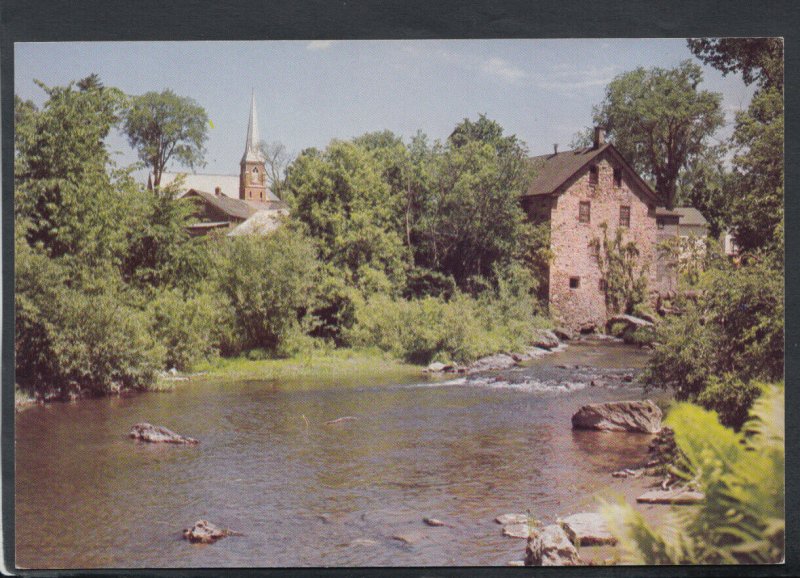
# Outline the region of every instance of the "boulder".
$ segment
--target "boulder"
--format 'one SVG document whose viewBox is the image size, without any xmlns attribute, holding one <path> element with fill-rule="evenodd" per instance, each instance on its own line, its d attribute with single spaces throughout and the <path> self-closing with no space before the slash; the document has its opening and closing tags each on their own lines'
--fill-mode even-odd
<svg viewBox="0 0 800 578">
<path fill-rule="evenodd" d="M 439 362 L 430 363 L 426 369 L 426 372 L 431 373 L 435 373 L 444 372 L 448 366 L 446 364 Z"/>
<path fill-rule="evenodd" d="M 529 566 L 573 566 L 582 564 L 576 548 L 570 540 L 563 528 L 558 525 L 547 525 L 528 539 L 525 564 Z"/>
<path fill-rule="evenodd" d="M 409 545 L 414 545 L 421 541 L 425 538 L 425 534 L 421 532 L 417 531 L 412 531 L 404 533 L 393 535 L 392 539 L 397 540 Z"/>
<path fill-rule="evenodd" d="M 440 520 L 435 518 L 425 517 L 424 519 L 423 517 L 423 522 L 429 526 L 436 527 L 440 527 L 448 525 L 444 522 Z"/>
<path fill-rule="evenodd" d="M 558 327 L 553 330 L 553 333 L 561 340 L 568 341 L 574 339 L 575 335 L 572 331 L 567 328 L 562 327 Z"/>
<path fill-rule="evenodd" d="M 504 526 L 502 532 L 504 536 L 527 539 L 530 535 L 530 526 L 526 523 L 518 523 L 516 524 L 510 524 Z"/>
<path fill-rule="evenodd" d="M 559 346 L 560 342 L 559 339 L 553 331 L 549 330 L 539 330 L 534 336 L 530 345 L 549 350 Z"/>
<path fill-rule="evenodd" d="M 655 490 L 649 491 L 637 498 L 637 502 L 641 503 L 654 504 L 687 505 L 695 504 L 705 499 L 704 493 L 685 488 L 677 488 L 666 490 Z"/>
<path fill-rule="evenodd" d="M 183 537 L 193 543 L 198 543 L 209 544 L 215 542 L 220 539 L 228 536 L 241 535 L 241 533 L 233 531 L 229 529 L 222 529 L 212 524 L 205 520 L 198 520 L 192 528 L 183 530 Z"/>
<path fill-rule="evenodd" d="M 466 373 L 472 374 L 487 371 L 506 369 L 512 367 L 517 363 L 512 356 L 502 353 L 481 358 L 474 362 L 467 368 Z"/>
<path fill-rule="evenodd" d="M 609 531 L 605 518 L 600 513 L 579 513 L 567 517 L 558 521 L 559 525 L 562 527 L 570 541 L 577 546 L 612 545 L 616 544 L 617 540 Z"/>
<path fill-rule="evenodd" d="M 518 514 L 514 513 L 510 513 L 501 515 L 495 518 L 495 522 L 502 525 L 515 524 L 522 524 L 528 522 L 528 515 L 522 513 Z"/>
<path fill-rule="evenodd" d="M 634 329 L 644 327 L 651 327 L 654 325 L 653 321 L 626 314 L 618 314 L 609 318 L 606 323 L 606 329 L 610 328 L 613 323 L 626 323 L 629 329 Z"/>
<path fill-rule="evenodd" d="M 162 426 L 155 426 L 146 422 L 142 422 L 134 425 L 129 433 L 129 437 L 145 442 L 156 443 L 199 444 L 198 440 L 185 436 L 180 435 Z"/>
<path fill-rule="evenodd" d="M 661 427 L 662 412 L 650 399 L 640 401 L 627 401 L 596 403 L 583 406 L 572 416 L 572 429 L 587 429 L 592 430 L 632 432 L 654 434 L 659 432 Z"/>
</svg>

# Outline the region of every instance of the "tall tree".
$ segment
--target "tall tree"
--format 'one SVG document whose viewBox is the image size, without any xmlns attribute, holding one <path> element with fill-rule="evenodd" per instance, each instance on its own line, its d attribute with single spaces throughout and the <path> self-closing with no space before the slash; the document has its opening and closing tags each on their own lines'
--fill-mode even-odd
<svg viewBox="0 0 800 578">
<path fill-rule="evenodd" d="M 666 205 L 671 208 L 674 204 L 677 192 L 677 184 L 680 174 L 695 157 L 702 154 L 708 145 L 708 138 L 725 122 L 721 108 L 721 94 L 698 89 L 703 78 L 702 71 L 698 65 L 685 61 L 674 69 L 653 68 L 649 69 L 639 68 L 616 77 L 607 87 L 604 101 L 594 109 L 594 124 L 605 126 L 613 143 L 642 175 L 651 180 Z"/>
<path fill-rule="evenodd" d="M 138 156 L 153 173 L 153 187 L 160 186 L 161 176 L 170 161 L 174 160 L 186 167 L 205 166 L 203 160 L 209 120 L 206 111 L 191 98 L 178 96 L 169 89 L 160 93 L 148 92 L 139 96 L 131 97 L 129 107 L 125 115 L 124 130 L 132 147 L 137 150 Z"/>
<path fill-rule="evenodd" d="M 271 192 L 283 200 L 286 193 L 285 186 L 287 170 L 293 159 L 291 155 L 283 144 L 279 142 L 268 143 L 262 140 L 259 144 L 260 150 L 265 160 L 265 164 L 267 172 L 268 184 Z"/>
<path fill-rule="evenodd" d="M 771 250 L 782 263 L 784 208 L 784 120 L 783 87 L 784 79 L 783 40 L 779 38 L 731 38 L 717 39 L 702 38 L 688 40 L 689 47 L 701 60 L 725 73 L 740 72 L 747 85 L 755 83 L 758 88 L 747 110 L 737 113 L 732 143 L 736 152 L 733 159 L 734 173 L 728 192 L 731 204 L 731 222 L 737 243 L 743 251 L 750 252 L 761 249 Z"/>
</svg>

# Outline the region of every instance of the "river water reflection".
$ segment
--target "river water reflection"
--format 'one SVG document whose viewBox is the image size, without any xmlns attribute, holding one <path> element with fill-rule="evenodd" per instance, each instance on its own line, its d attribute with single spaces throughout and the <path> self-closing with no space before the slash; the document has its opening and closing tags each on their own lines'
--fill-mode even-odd
<svg viewBox="0 0 800 578">
<path fill-rule="evenodd" d="M 577 344 L 522 368 L 463 383 L 410 377 L 399 383 L 235 383 L 191 382 L 179 385 L 174 392 L 37 407 L 23 411 L 16 417 L 16 565 L 31 568 L 364 565 L 501 565 L 524 556 L 524 541 L 502 537 L 494 516 L 529 509 L 545 522 L 578 510 L 590 496 L 606 491 L 611 471 L 642 460 L 650 436 L 570 431 L 570 416 L 580 405 L 595 401 L 642 398 L 640 387 L 589 387 L 593 377 L 618 382 L 624 369 L 641 366 L 645 354 L 616 344 Z M 138 420 L 161 424 L 202 441 L 195 447 L 137 444 L 125 436 Z M 180 530 L 202 518 L 244 533 L 209 546 L 193 546 L 181 539 Z M 421 523 L 425 515 L 445 520 L 451 527 L 430 528 Z M 413 546 L 391 538 L 398 533 L 417 533 Z M 359 419 L 327 427 L 323 421 L 352 415 Z"/>
</svg>

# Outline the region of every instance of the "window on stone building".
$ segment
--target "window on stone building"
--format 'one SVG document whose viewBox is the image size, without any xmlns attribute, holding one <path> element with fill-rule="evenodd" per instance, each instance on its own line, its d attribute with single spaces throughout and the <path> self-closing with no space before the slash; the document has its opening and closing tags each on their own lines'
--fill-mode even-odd
<svg viewBox="0 0 800 578">
<path fill-rule="evenodd" d="M 630 206 L 620 206 L 620 227 L 630 227 L 630 213 L 631 209 Z"/>
<path fill-rule="evenodd" d="M 619 168 L 614 168 L 613 174 L 614 186 L 619 187 L 622 185 L 622 169 L 618 167 Z"/>
<path fill-rule="evenodd" d="M 600 279 L 598 285 L 599 291 L 604 292 L 607 290 L 607 283 L 605 279 Z"/>
<path fill-rule="evenodd" d="M 569 281 L 569 285 L 571 289 L 576 289 L 580 287 L 580 277 L 570 277 Z"/>
<path fill-rule="evenodd" d="M 591 185 L 595 185 L 598 183 L 599 175 L 599 169 L 597 165 L 590 166 L 589 178 L 589 182 Z"/>
<path fill-rule="evenodd" d="M 589 223 L 590 221 L 591 203 L 588 201 L 581 201 L 579 207 L 579 222 L 584 223 Z"/>
<path fill-rule="evenodd" d="M 660 229 L 664 229 L 665 225 L 664 219 L 662 218 L 658 218 L 657 221 L 657 228 Z"/>
</svg>

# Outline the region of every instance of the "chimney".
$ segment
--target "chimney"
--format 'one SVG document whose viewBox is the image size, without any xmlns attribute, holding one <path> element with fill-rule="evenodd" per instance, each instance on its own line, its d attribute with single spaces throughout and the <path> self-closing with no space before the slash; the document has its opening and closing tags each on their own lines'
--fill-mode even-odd
<svg viewBox="0 0 800 578">
<path fill-rule="evenodd" d="M 222 191 L 220 186 L 216 186 L 215 189 L 215 194 L 218 198 L 219 197 L 222 195 Z"/>
<path fill-rule="evenodd" d="M 594 129 L 594 149 L 599 148 L 605 144 L 605 134 L 606 130 L 604 127 L 596 126 Z"/>
<path fill-rule="evenodd" d="M 558 143 L 554 143 L 553 148 L 554 146 L 554 155 L 557 155 L 558 153 Z"/>
</svg>

